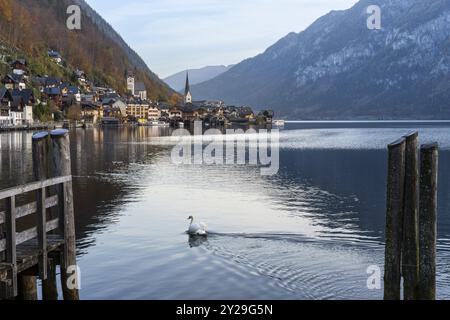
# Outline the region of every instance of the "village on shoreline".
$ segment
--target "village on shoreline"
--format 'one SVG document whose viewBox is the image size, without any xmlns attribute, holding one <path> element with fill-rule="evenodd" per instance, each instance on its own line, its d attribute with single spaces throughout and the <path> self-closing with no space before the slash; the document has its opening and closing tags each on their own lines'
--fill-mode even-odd
<svg viewBox="0 0 450 320">
<path fill-rule="evenodd" d="M 55 77 L 47 75 L 32 75 L 26 59 L 12 59 L 9 63 L 10 72 L 5 75 L 1 75 L 0 96 L 0 130 L 31 130 L 58 126 L 73 127 L 87 127 L 96 125 L 113 126 L 129 125 L 146 126 L 167 126 L 178 127 L 189 126 L 195 121 L 201 121 L 207 126 L 214 127 L 236 125 L 255 125 L 264 126 L 273 124 L 274 112 L 271 110 L 263 110 L 257 113 L 250 106 L 230 106 L 219 100 L 210 100 L 194 101 L 191 93 L 188 72 L 186 76 L 186 85 L 183 99 L 176 103 L 170 103 L 166 101 L 153 101 L 149 99 L 147 89 L 144 83 L 137 81 L 133 73 L 128 73 L 126 80 L 127 94 L 120 95 L 116 89 L 105 86 L 96 86 L 82 70 L 75 69 L 71 82 L 65 82 Z M 61 66 L 64 62 L 59 52 L 50 50 L 47 56 L 56 64 Z"/>
</svg>

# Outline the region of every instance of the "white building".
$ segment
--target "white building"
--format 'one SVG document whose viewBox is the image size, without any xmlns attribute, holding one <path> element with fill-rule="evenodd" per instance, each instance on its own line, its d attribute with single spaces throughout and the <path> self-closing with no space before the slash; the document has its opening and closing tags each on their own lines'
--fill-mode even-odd
<svg viewBox="0 0 450 320">
<path fill-rule="evenodd" d="M 159 120 L 161 117 L 161 112 L 157 106 L 156 105 L 152 105 L 149 107 L 148 114 L 148 120 L 152 121 Z"/>
<path fill-rule="evenodd" d="M 11 125 L 12 124 L 10 110 L 11 112 L 11 105 L 12 97 L 9 91 L 5 88 L 0 88 L 0 127 L 7 127 Z"/>
<path fill-rule="evenodd" d="M 147 100 L 147 91 L 144 83 L 142 82 L 136 82 L 134 88 L 134 96 L 142 100 Z"/>
<path fill-rule="evenodd" d="M 11 96 L 12 94 L 12 100 L 10 113 L 11 121 L 13 125 L 28 125 L 33 124 L 34 120 L 33 119 L 33 107 L 35 100 L 32 89 L 16 90 L 18 89 L 12 91 Z"/>
<path fill-rule="evenodd" d="M 127 89 L 134 97 L 135 93 L 135 79 L 133 75 L 129 75 L 127 78 Z"/>
</svg>

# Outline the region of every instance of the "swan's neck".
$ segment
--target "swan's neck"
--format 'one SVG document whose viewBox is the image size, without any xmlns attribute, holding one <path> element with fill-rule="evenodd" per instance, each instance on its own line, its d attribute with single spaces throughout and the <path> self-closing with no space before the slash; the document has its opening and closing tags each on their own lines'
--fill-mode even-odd
<svg viewBox="0 0 450 320">
<path fill-rule="evenodd" d="M 193 223 L 194 219 L 192 218 L 191 217 L 190 222 L 191 220 L 190 225 L 194 224 Z"/>
</svg>

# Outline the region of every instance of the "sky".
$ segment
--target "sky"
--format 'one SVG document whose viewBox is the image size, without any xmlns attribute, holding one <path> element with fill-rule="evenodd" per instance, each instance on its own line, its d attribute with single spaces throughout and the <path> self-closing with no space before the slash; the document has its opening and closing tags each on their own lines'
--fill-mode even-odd
<svg viewBox="0 0 450 320">
<path fill-rule="evenodd" d="M 124 39 L 144 60 L 153 71 L 163 78 L 180 71 L 212 65 L 225 65 L 234 64 L 261 53 L 270 46 L 290 32 L 299 32 L 305 29 L 318 18 L 332 10 L 343 10 L 351 7 L 358 0 L 125 0 L 86 0 L 105 20 L 109 22 Z"/>
</svg>

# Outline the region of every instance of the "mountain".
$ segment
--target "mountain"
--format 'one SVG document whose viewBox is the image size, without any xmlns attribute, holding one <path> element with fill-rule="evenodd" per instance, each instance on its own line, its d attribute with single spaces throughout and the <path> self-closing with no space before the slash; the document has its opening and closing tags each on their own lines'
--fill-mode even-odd
<svg viewBox="0 0 450 320">
<path fill-rule="evenodd" d="M 208 66 L 203 68 L 197 69 L 186 70 L 175 74 L 163 79 L 170 87 L 179 92 L 181 92 L 184 90 L 186 78 L 186 72 L 189 71 L 189 76 L 190 84 L 195 85 L 212 79 L 229 70 L 234 65 L 226 66 L 222 65 L 220 66 Z"/>
<path fill-rule="evenodd" d="M 69 67 L 83 69 L 96 84 L 108 85 L 122 92 L 126 92 L 126 72 L 134 72 L 139 81 L 145 82 L 150 98 L 176 99 L 178 95 L 157 77 L 148 67 L 135 51 L 131 49 L 117 32 L 83 0 L 0 0 L 0 40 L 3 47 L 7 47 L 17 52 L 17 56 L 25 56 L 30 60 L 33 73 L 47 73 L 54 71 L 45 59 L 48 50 L 54 50 L 59 51 Z M 81 30 L 69 30 L 66 26 L 66 22 L 69 16 L 66 12 L 69 5 L 79 5 L 82 13 L 81 24 Z"/>
<path fill-rule="evenodd" d="M 333 11 L 319 19 L 303 32 L 289 34 L 259 55 L 239 63 L 230 70 L 211 80 L 191 87 L 192 94 L 197 99 L 223 99 L 229 104 L 247 104 L 257 107 L 271 107 L 281 116 L 293 119 L 407 119 L 416 118 L 427 119 L 450 118 L 450 23 L 450 0 L 362 0 L 349 9 L 342 11 Z M 380 6 L 382 30 L 371 30 L 367 29 L 367 7 L 374 4 Z"/>
</svg>

